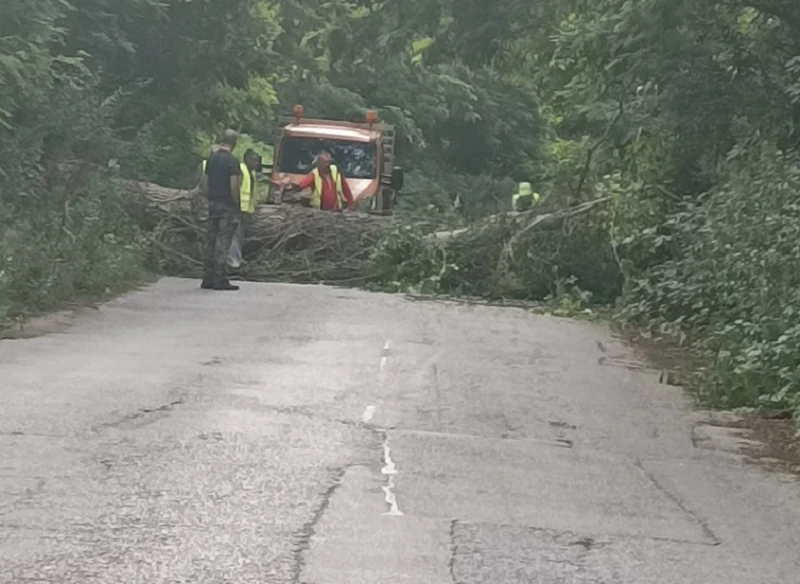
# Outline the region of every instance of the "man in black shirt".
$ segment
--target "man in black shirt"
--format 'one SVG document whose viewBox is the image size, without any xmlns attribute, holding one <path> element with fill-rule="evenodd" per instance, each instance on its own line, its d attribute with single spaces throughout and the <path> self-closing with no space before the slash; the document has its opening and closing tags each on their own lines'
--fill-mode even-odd
<svg viewBox="0 0 800 584">
<path fill-rule="evenodd" d="M 239 290 L 238 286 L 232 285 L 227 278 L 227 262 L 236 225 L 236 219 L 240 211 L 240 197 L 241 175 L 240 162 L 231 154 L 237 145 L 238 135 L 234 130 L 226 130 L 218 149 L 212 153 L 207 162 L 203 179 L 203 187 L 208 196 L 209 216 L 202 288 L 217 290 Z"/>
</svg>

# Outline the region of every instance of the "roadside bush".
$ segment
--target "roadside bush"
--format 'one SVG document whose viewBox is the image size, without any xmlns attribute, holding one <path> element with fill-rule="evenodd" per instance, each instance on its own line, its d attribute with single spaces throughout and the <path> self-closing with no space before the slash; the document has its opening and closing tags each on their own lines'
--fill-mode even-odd
<svg viewBox="0 0 800 584">
<path fill-rule="evenodd" d="M 110 133 L 108 120 L 117 111 L 114 98 L 102 100 L 95 93 L 91 78 L 83 77 L 68 85 L 56 85 L 51 103 L 39 105 L 35 114 L 31 113 L 26 128 L 9 128 L 0 135 L 0 273 L 0 328 L 30 315 L 52 309 L 69 300 L 102 296 L 123 291 L 144 277 L 147 244 L 128 212 L 125 196 L 112 182 L 116 172 L 114 155 L 122 150 Z"/>
<path fill-rule="evenodd" d="M 704 391 L 709 399 L 724 407 L 761 406 L 793 409 L 800 416 L 800 190 L 800 156 L 764 148 L 753 153 L 734 153 L 726 167 L 726 181 L 693 203 L 689 203 L 669 220 L 673 230 L 666 243 L 680 252 L 675 259 L 661 263 L 634 281 L 623 312 L 625 318 L 689 340 L 707 355 L 709 363 L 705 376 Z M 653 245 L 665 235 L 650 232 L 642 236 Z"/>
<path fill-rule="evenodd" d="M 146 241 L 124 212 L 124 202 L 109 181 L 93 176 L 81 189 L 70 194 L 68 203 L 46 193 L 35 199 L 41 203 L 35 214 L 19 212 L 3 216 L 0 226 L 0 327 L 34 314 L 58 307 L 61 303 L 78 298 L 97 298 L 123 291 L 145 278 Z"/>
</svg>

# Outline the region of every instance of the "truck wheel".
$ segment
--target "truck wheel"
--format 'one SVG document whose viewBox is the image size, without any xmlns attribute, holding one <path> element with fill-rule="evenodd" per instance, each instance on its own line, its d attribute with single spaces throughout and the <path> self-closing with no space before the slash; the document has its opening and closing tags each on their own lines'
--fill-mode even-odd
<svg viewBox="0 0 800 584">
<path fill-rule="evenodd" d="M 375 212 L 379 212 L 384 210 L 384 198 L 383 193 L 380 191 L 370 198 L 370 211 Z"/>
<path fill-rule="evenodd" d="M 390 210 L 394 208 L 396 201 L 396 194 L 394 191 L 390 191 L 386 190 L 383 195 L 384 203 L 384 210 Z"/>
<path fill-rule="evenodd" d="M 381 190 L 373 199 L 373 210 L 379 212 L 383 212 L 388 211 L 392 209 L 394 201 L 393 200 L 392 192 L 388 190 Z"/>
</svg>

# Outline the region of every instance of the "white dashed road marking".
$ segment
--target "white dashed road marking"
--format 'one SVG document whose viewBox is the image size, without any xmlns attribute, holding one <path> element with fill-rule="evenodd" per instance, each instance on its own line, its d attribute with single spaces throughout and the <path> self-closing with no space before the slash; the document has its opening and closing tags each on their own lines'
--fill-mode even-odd
<svg viewBox="0 0 800 584">
<path fill-rule="evenodd" d="M 399 509 L 394 489 L 394 477 L 398 471 L 391 457 L 391 450 L 389 446 L 387 437 L 384 441 L 383 445 L 384 455 L 384 466 L 381 473 L 388 477 L 387 483 L 382 488 L 385 494 L 385 501 L 389 506 L 389 510 L 384 514 L 391 516 L 403 516 L 403 514 Z"/>
<path fill-rule="evenodd" d="M 387 340 L 384 345 L 381 359 L 379 369 L 382 374 L 388 362 L 388 355 L 390 348 L 390 344 L 388 340 Z"/>
<path fill-rule="evenodd" d="M 376 410 L 376 406 L 372 405 L 368 405 L 361 417 L 362 422 L 366 424 L 370 422 L 373 418 L 375 414 Z"/>
<path fill-rule="evenodd" d="M 383 460 L 384 464 L 381 470 L 382 474 L 386 477 L 386 481 L 382 488 L 385 495 L 385 502 L 389 505 L 389 510 L 383 515 L 396 516 L 404 516 L 399 508 L 394 490 L 395 487 L 394 478 L 398 471 L 396 466 L 391 457 L 391 451 L 388 440 L 388 434 L 385 434 L 383 445 Z M 384 344 L 380 360 L 378 374 L 378 380 L 379 390 L 383 391 L 386 378 L 386 371 L 390 350 L 390 343 L 387 339 Z M 371 422 L 375 415 L 377 408 L 375 405 L 367 405 L 361 417 L 362 423 L 367 423 Z"/>
</svg>

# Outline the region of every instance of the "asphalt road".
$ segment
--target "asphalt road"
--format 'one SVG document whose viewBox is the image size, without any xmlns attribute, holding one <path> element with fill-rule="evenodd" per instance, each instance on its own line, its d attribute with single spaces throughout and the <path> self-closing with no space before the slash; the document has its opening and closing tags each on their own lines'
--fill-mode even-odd
<svg viewBox="0 0 800 584">
<path fill-rule="evenodd" d="M 703 423 L 679 389 L 663 385 L 602 327 L 533 315 L 521 310 L 410 301 L 404 298 L 319 287 L 247 284 L 237 295 L 200 291 L 196 282 L 170 279 L 83 314 L 44 337 L 0 341 L 0 584 L 200 584 L 518 584 L 787 584 L 800 581 L 800 485 L 789 477 L 767 471 L 730 452 L 730 438 Z"/>
</svg>

